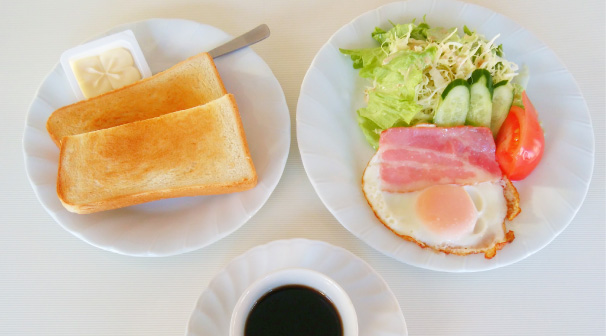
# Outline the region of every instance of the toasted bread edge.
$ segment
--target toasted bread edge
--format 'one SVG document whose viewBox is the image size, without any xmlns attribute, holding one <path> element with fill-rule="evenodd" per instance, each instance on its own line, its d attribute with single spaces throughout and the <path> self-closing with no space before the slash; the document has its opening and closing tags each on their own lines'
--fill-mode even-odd
<svg viewBox="0 0 606 336">
<path fill-rule="evenodd" d="M 80 135 L 76 135 L 64 137 L 60 144 L 59 168 L 58 169 L 56 191 L 61 202 L 66 209 L 71 212 L 81 214 L 86 214 L 125 207 L 138 204 L 169 198 L 208 195 L 214 195 L 245 191 L 253 188 L 257 185 L 258 179 L 256 171 L 249 149 L 239 111 L 235 97 L 231 94 L 227 94 L 222 97 L 226 97 L 228 102 L 231 106 L 230 111 L 234 113 L 233 117 L 236 123 L 236 127 L 246 156 L 246 162 L 251 173 L 250 178 L 246 178 L 229 184 L 211 185 L 205 185 L 201 186 L 197 185 L 170 189 L 164 189 L 120 196 L 96 202 L 79 204 L 72 203 L 67 200 L 66 194 L 62 183 L 63 163 L 66 148 Z M 134 122 L 137 123 L 144 122 L 145 120 Z M 166 115 L 155 117 L 156 118 L 161 118 Z M 126 125 L 115 126 L 122 127 Z M 104 130 L 94 131 L 97 132 Z"/>
<path fill-rule="evenodd" d="M 204 52 L 190 57 L 154 75 L 140 80 L 115 90 L 107 92 L 103 94 L 70 104 L 59 108 L 51 113 L 46 123 L 46 128 L 53 142 L 59 147 L 61 147 L 61 142 L 63 137 L 58 130 L 62 127 L 57 123 L 55 121 L 65 110 L 70 109 L 77 105 L 85 104 L 89 101 L 101 97 L 121 92 L 133 86 L 153 80 L 163 76 L 174 68 L 176 68 L 196 58 L 204 58 L 211 65 L 209 69 L 218 80 L 221 91 L 224 96 L 227 92 L 214 61 L 208 52 Z"/>
</svg>

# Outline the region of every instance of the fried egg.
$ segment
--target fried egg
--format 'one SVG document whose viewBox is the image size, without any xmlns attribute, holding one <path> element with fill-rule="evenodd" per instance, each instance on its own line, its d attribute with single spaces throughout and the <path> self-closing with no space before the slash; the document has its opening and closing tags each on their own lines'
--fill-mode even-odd
<svg viewBox="0 0 606 336">
<path fill-rule="evenodd" d="M 364 194 L 378 219 L 388 228 L 396 234 L 423 247 L 428 247 L 438 251 L 460 255 L 476 253 L 484 253 L 487 258 L 492 258 L 500 248 L 514 239 L 514 234 L 506 229 L 505 218 L 511 217 L 510 201 L 505 196 L 507 189 L 514 186 L 501 181 L 476 183 L 471 185 L 441 184 L 430 186 L 420 190 L 408 192 L 392 192 L 381 190 L 380 165 L 376 154 L 365 170 L 362 181 Z"/>
</svg>

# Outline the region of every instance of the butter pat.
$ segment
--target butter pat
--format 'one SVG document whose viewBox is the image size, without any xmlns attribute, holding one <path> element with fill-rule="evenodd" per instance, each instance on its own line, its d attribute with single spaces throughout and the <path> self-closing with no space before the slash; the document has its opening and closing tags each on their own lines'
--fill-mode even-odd
<svg viewBox="0 0 606 336">
<path fill-rule="evenodd" d="M 126 85 L 134 83 L 142 78 L 140 73 L 135 64 L 131 53 L 126 48 L 115 48 L 103 52 L 97 56 L 88 56 L 71 62 L 71 68 L 85 97 L 90 98 L 122 87 Z"/>
<path fill-rule="evenodd" d="M 130 30 L 102 38 L 66 51 L 62 56 L 61 62 L 74 93 L 80 100 L 93 97 L 122 87 L 133 83 L 143 78 L 151 76 L 151 72 L 147 64 L 133 33 Z"/>
</svg>

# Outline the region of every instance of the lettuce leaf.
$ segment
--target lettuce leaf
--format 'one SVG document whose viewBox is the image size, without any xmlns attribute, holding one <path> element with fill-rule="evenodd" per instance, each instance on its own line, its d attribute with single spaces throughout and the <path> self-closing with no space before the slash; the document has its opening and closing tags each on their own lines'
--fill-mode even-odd
<svg viewBox="0 0 606 336">
<path fill-rule="evenodd" d="M 384 43 L 387 37 L 387 32 L 384 30 L 378 27 L 375 27 L 375 32 L 374 30 L 371 34 L 372 38 L 382 44 Z"/>
<path fill-rule="evenodd" d="M 415 115 L 421 110 L 421 106 L 410 100 L 399 96 L 376 92 L 369 92 L 369 102 L 367 106 L 358 110 L 358 122 L 367 140 L 375 149 L 378 148 L 379 136 L 382 131 L 386 129 L 398 126 L 408 126 L 410 121 L 411 117 Z"/>
<path fill-rule="evenodd" d="M 375 48 L 369 48 L 353 50 L 340 49 L 341 53 L 349 55 L 353 63 L 354 69 L 360 69 L 359 77 L 368 78 L 372 78 L 372 73 L 376 67 L 380 67 L 382 63 L 386 56 L 386 53 L 379 47 Z"/>
<path fill-rule="evenodd" d="M 367 106 L 358 110 L 358 122 L 367 140 L 373 147 L 377 149 L 380 132 L 391 127 L 404 126 L 409 126 L 417 114 L 421 111 L 422 107 L 415 102 L 416 86 L 421 83 L 424 67 L 436 57 L 437 48 L 431 47 L 421 52 L 409 50 L 402 50 L 388 56 L 379 46 L 375 48 L 354 50 L 340 50 L 345 54 L 350 55 L 354 63 L 354 67 L 361 69 L 359 75 L 364 78 L 373 79 L 374 87 L 367 90 Z"/>
<path fill-rule="evenodd" d="M 427 23 L 423 22 L 424 23 L 421 23 L 413 29 L 411 33 L 411 37 L 417 40 L 426 40 L 428 35 L 428 31 L 430 27 Z"/>
<path fill-rule="evenodd" d="M 371 33 L 372 38 L 379 42 L 380 46 L 374 48 L 354 49 L 340 49 L 341 53 L 350 56 L 354 69 L 359 69 L 359 77 L 371 79 L 374 86 L 366 91 L 368 105 L 357 111 L 358 123 L 370 144 L 377 149 L 380 132 L 388 128 L 400 126 L 409 126 L 414 119 L 421 111 L 422 107 L 415 102 L 416 88 L 421 82 L 423 78 L 423 69 L 436 57 L 437 49 L 433 47 L 427 48 L 423 51 L 416 51 L 408 49 L 400 50 L 402 46 L 406 46 L 410 37 L 419 40 L 426 40 L 431 27 L 424 22 L 418 25 L 412 24 L 393 24 L 392 28 L 386 31 L 378 27 Z"/>
</svg>

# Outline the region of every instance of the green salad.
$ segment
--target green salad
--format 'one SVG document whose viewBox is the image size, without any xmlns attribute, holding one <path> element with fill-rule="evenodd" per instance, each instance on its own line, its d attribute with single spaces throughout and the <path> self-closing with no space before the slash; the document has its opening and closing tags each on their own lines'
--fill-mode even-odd
<svg viewBox="0 0 606 336">
<path fill-rule="evenodd" d="M 453 126 L 461 124 L 490 127 L 496 133 L 511 106 L 523 89 L 512 81 L 518 74 L 518 65 L 503 58 L 502 45 L 495 45 L 498 35 L 490 41 L 465 27 L 461 33 L 457 28 L 431 28 L 425 21 L 419 24 L 413 22 L 406 24 L 392 24 L 392 28 L 387 31 L 377 27 L 370 35 L 378 42 L 376 47 L 352 50 L 340 49 L 342 53 L 350 56 L 355 70 L 359 68 L 359 75 L 370 80 L 365 95 L 367 106 L 357 110 L 358 122 L 370 144 L 377 149 L 380 132 L 391 127 L 410 126 L 421 123 L 434 123 L 440 126 Z"/>
</svg>

